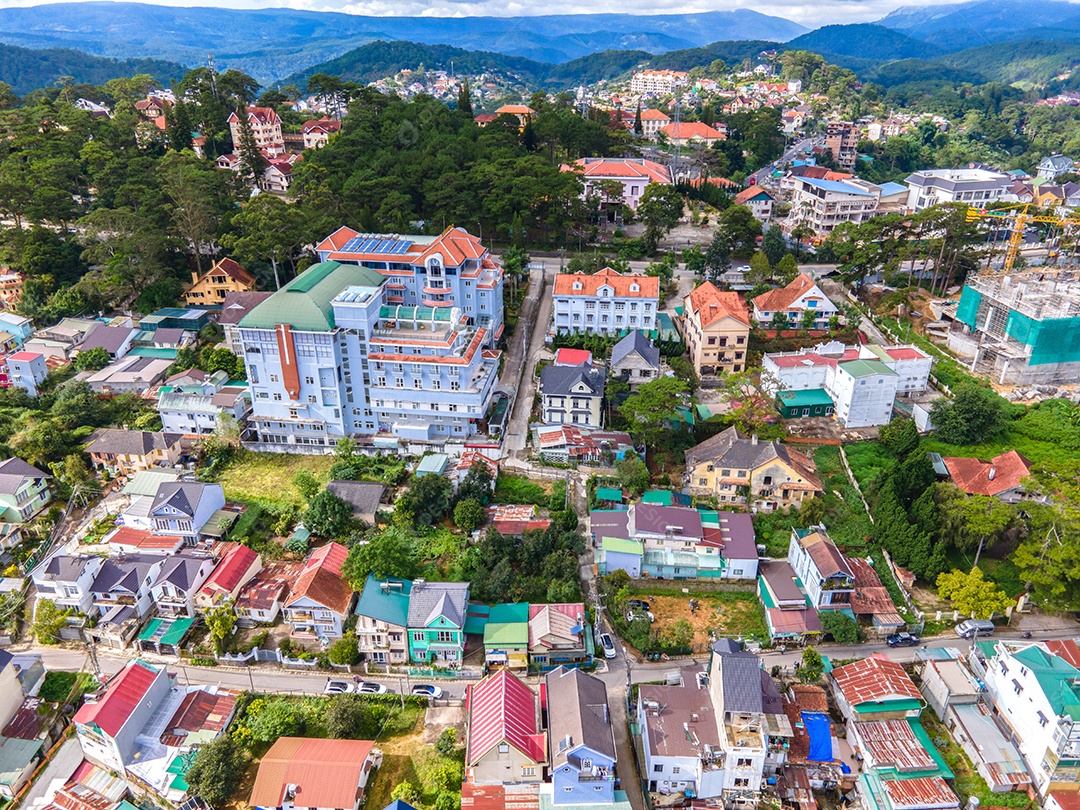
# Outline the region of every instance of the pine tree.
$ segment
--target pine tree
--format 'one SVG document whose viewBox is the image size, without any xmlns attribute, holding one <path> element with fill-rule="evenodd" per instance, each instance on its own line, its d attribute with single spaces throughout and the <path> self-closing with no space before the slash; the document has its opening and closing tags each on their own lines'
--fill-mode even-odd
<svg viewBox="0 0 1080 810">
<path fill-rule="evenodd" d="M 256 184 L 268 165 L 257 145 L 254 134 L 246 115 L 246 111 L 236 113 L 240 119 L 239 127 L 240 131 L 239 143 L 235 145 L 240 163 L 240 174 L 252 184 Z"/>
<path fill-rule="evenodd" d="M 468 80 L 466 79 L 462 81 L 458 96 L 458 109 L 466 113 L 471 117 L 473 116 L 473 110 L 471 102 L 471 95 Z"/>
<path fill-rule="evenodd" d="M 633 132 L 637 135 L 643 135 L 642 110 L 640 101 L 639 101 L 636 112 L 633 127 Z"/>
<path fill-rule="evenodd" d="M 526 150 L 531 152 L 536 150 L 539 142 L 534 129 L 531 118 L 527 118 L 520 137 L 522 145 Z"/>
<path fill-rule="evenodd" d="M 178 100 L 176 104 L 166 109 L 167 136 L 170 148 L 177 151 L 181 151 L 192 148 L 192 127 L 186 104 Z"/>
</svg>

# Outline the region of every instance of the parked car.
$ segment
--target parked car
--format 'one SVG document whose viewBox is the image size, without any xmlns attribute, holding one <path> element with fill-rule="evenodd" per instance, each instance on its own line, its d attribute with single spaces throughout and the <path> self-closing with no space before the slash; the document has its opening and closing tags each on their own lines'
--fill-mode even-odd
<svg viewBox="0 0 1080 810">
<path fill-rule="evenodd" d="M 355 685 L 347 682 L 329 680 L 324 689 L 324 694 L 340 694 L 351 693 L 355 691 Z"/>
<path fill-rule="evenodd" d="M 629 610 L 626 615 L 626 620 L 629 622 L 642 619 L 646 619 L 652 624 L 655 620 L 654 614 L 646 610 Z"/>
<path fill-rule="evenodd" d="M 601 633 L 599 637 L 600 644 L 603 650 L 605 659 L 611 659 L 616 657 L 616 647 L 610 635 L 606 633 Z"/>
<path fill-rule="evenodd" d="M 374 682 L 362 682 L 356 691 L 360 694 L 385 694 L 389 692 L 385 685 Z"/>
<path fill-rule="evenodd" d="M 637 610 L 648 611 L 652 608 L 648 601 L 641 599 L 629 599 L 626 603 L 627 608 L 630 610 Z"/>
<path fill-rule="evenodd" d="M 886 640 L 890 647 L 905 646 L 915 646 L 921 643 L 921 638 L 917 635 L 905 632 L 898 632 L 887 637 Z"/>
<path fill-rule="evenodd" d="M 992 621 L 986 620 L 969 619 L 962 622 L 955 627 L 956 634 L 962 638 L 970 638 L 978 636 L 986 636 L 990 635 L 994 632 L 995 626 Z"/>
<path fill-rule="evenodd" d="M 438 699 L 442 697 L 444 693 L 440 687 L 428 684 L 417 684 L 412 687 L 411 691 L 411 695 L 415 696 L 426 697 L 432 699 Z"/>
</svg>

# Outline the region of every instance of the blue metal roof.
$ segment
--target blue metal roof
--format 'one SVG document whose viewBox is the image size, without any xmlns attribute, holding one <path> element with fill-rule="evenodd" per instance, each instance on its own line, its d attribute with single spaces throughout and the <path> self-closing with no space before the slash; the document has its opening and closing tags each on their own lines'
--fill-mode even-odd
<svg viewBox="0 0 1080 810">
<path fill-rule="evenodd" d="M 827 191 L 852 194 L 862 196 L 874 196 L 872 193 L 851 185 L 837 181 L 822 180 L 804 177 L 798 178 L 808 184 L 823 191 Z"/>
</svg>

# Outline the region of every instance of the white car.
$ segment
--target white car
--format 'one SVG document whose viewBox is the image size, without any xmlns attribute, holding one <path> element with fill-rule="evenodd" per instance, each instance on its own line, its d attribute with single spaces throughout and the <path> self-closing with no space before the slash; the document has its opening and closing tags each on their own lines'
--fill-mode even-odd
<svg viewBox="0 0 1080 810">
<path fill-rule="evenodd" d="M 600 643 L 603 650 L 604 656 L 607 659 L 612 659 L 616 657 L 616 647 L 610 635 L 606 633 L 601 633 L 599 637 Z"/>
<path fill-rule="evenodd" d="M 379 695 L 388 693 L 388 690 L 386 686 L 382 684 L 374 682 L 362 682 L 356 691 L 360 694 L 372 694 Z"/>
<path fill-rule="evenodd" d="M 347 682 L 329 680 L 324 689 L 324 694 L 345 694 L 355 692 L 355 685 Z"/>
<path fill-rule="evenodd" d="M 646 619 L 651 623 L 655 622 L 655 616 L 651 611 L 643 610 L 631 610 L 627 612 L 626 617 L 627 622 L 632 622 L 635 620 Z"/>
<path fill-rule="evenodd" d="M 417 684 L 412 687 L 411 691 L 411 695 L 415 696 L 426 697 L 432 699 L 438 699 L 443 697 L 443 690 L 437 686 L 426 684 Z"/>
</svg>

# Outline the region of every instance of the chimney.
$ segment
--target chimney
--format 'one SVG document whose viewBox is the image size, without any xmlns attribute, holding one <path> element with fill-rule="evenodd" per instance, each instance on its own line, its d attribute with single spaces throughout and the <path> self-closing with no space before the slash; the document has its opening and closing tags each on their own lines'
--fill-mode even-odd
<svg viewBox="0 0 1080 810">
<path fill-rule="evenodd" d="M 199 275 L 197 271 L 192 271 L 192 282 L 193 284 L 197 283 L 199 279 Z"/>
<path fill-rule="evenodd" d="M 757 446 L 758 444 L 758 436 L 754 433 L 751 438 L 752 446 Z"/>
<path fill-rule="evenodd" d="M 995 477 L 996 471 L 996 467 L 992 466 L 991 467 L 988 474 L 988 480 L 993 481 Z"/>
</svg>

